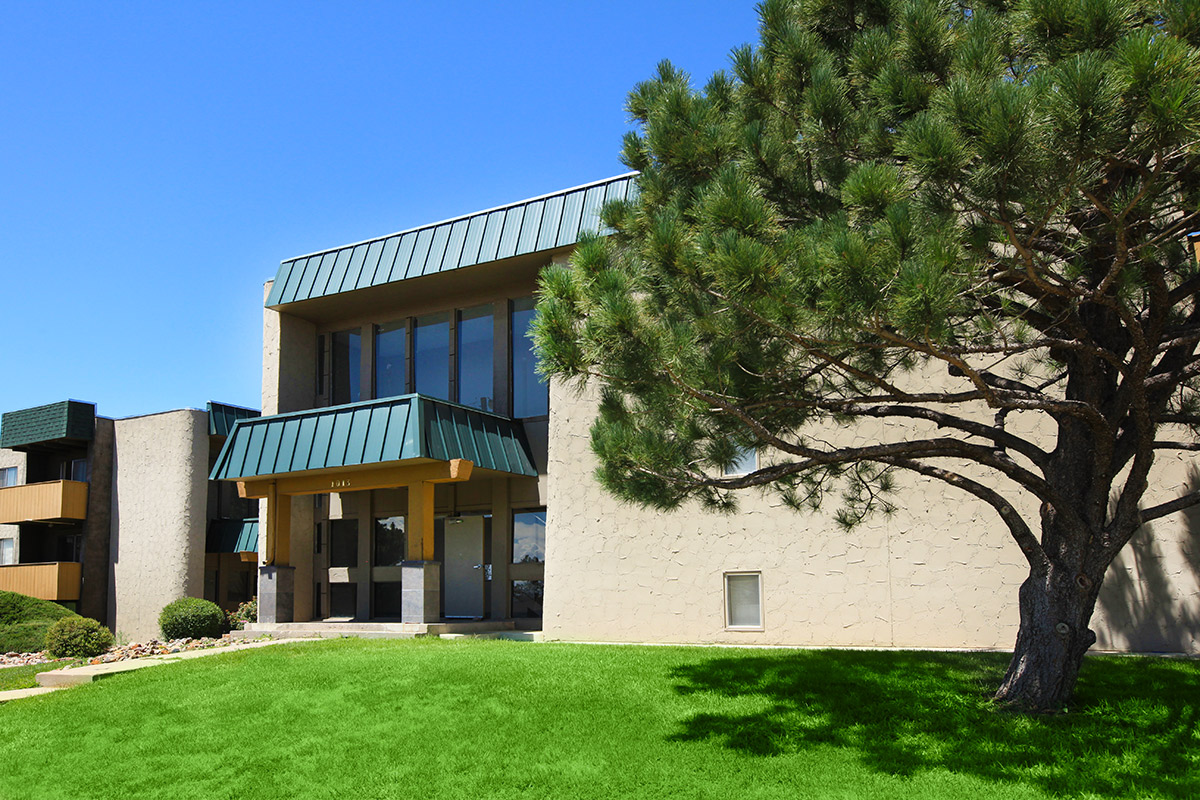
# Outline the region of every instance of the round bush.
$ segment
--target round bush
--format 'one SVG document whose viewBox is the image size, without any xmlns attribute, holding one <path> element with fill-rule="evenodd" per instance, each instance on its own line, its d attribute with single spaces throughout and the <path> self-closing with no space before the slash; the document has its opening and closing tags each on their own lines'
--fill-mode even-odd
<svg viewBox="0 0 1200 800">
<path fill-rule="evenodd" d="M 95 620 L 88 618 L 75 616 L 60 619 L 50 626 L 46 633 L 45 642 L 45 649 L 52 658 L 88 658 L 99 655 L 113 645 L 113 634 L 104 626 Z"/>
<path fill-rule="evenodd" d="M 225 631 L 226 617 L 223 611 L 214 603 L 198 598 L 181 598 L 165 606 L 159 616 L 159 623 L 163 638 L 167 640 L 186 638 L 220 637 Z"/>
</svg>

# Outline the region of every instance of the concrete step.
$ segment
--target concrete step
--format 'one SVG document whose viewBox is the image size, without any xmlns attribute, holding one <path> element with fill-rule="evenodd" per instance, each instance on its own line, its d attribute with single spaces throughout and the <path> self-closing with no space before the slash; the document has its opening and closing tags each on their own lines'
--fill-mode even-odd
<svg viewBox="0 0 1200 800">
<path fill-rule="evenodd" d="M 428 623 L 379 622 L 346 620 L 325 620 L 321 621 L 282 623 L 248 623 L 244 631 L 235 631 L 230 636 L 240 639 L 253 639 L 265 634 L 277 638 L 336 638 L 347 637 L 370 638 L 412 638 L 420 636 L 439 636 L 445 638 L 476 637 L 485 638 L 510 638 L 521 641 L 531 641 L 530 632 L 516 630 L 514 621 L 498 620 L 451 620 Z"/>
<path fill-rule="evenodd" d="M 55 691 L 60 687 L 39 687 L 34 688 L 0 691 L 0 704 L 11 701 L 48 693 Z"/>
<path fill-rule="evenodd" d="M 446 633 L 440 634 L 440 638 L 445 639 L 471 638 L 531 642 L 539 642 L 543 640 L 541 631 L 500 631 L 470 634 L 471 633 Z"/>
</svg>

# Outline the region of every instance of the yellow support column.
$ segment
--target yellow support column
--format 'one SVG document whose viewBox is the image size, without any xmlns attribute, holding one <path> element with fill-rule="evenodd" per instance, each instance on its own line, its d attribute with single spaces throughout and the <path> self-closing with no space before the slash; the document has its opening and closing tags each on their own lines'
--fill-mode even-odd
<svg viewBox="0 0 1200 800">
<path fill-rule="evenodd" d="M 280 494 L 276 496 L 275 512 L 272 516 L 272 523 L 276 540 L 275 549 L 275 566 L 290 566 L 291 516 L 291 496 Z"/>
<path fill-rule="evenodd" d="M 266 490 L 267 510 L 266 540 L 263 564 L 269 566 L 290 566 L 290 538 L 291 496 L 279 493 L 276 483 L 272 480 Z"/>
<path fill-rule="evenodd" d="M 434 484 L 424 481 L 407 486 L 408 497 L 407 540 L 407 559 L 411 561 L 434 561 Z"/>
</svg>

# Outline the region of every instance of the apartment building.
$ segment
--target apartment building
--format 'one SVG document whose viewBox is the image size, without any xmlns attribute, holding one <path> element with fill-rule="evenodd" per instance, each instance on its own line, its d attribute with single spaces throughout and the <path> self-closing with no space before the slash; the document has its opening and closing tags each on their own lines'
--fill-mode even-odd
<svg viewBox="0 0 1200 800">
<path fill-rule="evenodd" d="M 166 603 L 183 596 L 205 596 L 230 608 L 254 595 L 257 563 L 257 507 L 238 497 L 234 487 L 207 480 L 207 474 L 235 420 L 259 414 L 254 410 L 210 402 L 205 411 L 187 409 L 120 419 L 98 416 L 93 404 L 71 400 L 4 413 L 0 418 L 0 588 L 63 603 L 104 623 L 122 635 L 141 640 L 158 635 L 157 614 Z"/>
<path fill-rule="evenodd" d="M 566 261 L 581 232 L 600 230 L 600 206 L 635 191 L 632 174 L 286 260 L 264 290 L 262 416 L 235 424 L 210 476 L 238 484 L 240 496 L 261 500 L 258 590 L 262 628 L 309 621 L 394 623 L 411 632 L 467 621 L 501 627 L 540 627 L 550 639 L 899 647 L 1010 647 L 1017 625 L 1016 590 L 1027 574 L 1024 558 L 988 508 L 934 481 L 911 480 L 900 491 L 900 510 L 846 533 L 826 514 L 797 514 L 769 494 L 747 491 L 738 515 L 718 516 L 690 506 L 668 515 L 626 505 L 606 494 L 596 482 L 588 432 L 598 399 L 539 379 L 529 339 L 537 275 L 545 264 Z M 1194 514 L 1154 522 L 1112 566 L 1094 621 L 1101 649 L 1200 652 L 1200 546 Z M 1182 456 L 1163 462 L 1156 484 L 1167 492 L 1196 479 L 1192 459 Z M 747 452 L 743 470 L 753 469 L 760 454 Z"/>
</svg>

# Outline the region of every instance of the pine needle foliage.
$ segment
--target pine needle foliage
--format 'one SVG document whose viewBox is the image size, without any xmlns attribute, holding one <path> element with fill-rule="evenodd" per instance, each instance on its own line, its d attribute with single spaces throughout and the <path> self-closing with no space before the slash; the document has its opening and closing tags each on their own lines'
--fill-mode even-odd
<svg viewBox="0 0 1200 800">
<path fill-rule="evenodd" d="M 598 383 L 603 397 L 592 433 L 603 486 L 625 499 L 667 510 L 693 500 L 713 509 L 734 510 L 738 490 L 762 486 L 800 510 L 837 496 L 837 520 L 847 526 L 894 505 L 895 472 L 910 472 L 948 483 L 990 504 L 1028 559 L 1031 576 L 1070 631 L 1061 647 L 1075 665 L 1095 637 L 1086 627 L 1105 569 L 1141 524 L 1200 501 L 1195 491 L 1146 507 L 1143 501 L 1157 452 L 1200 449 L 1196 443 L 1200 276 L 1185 236 L 1200 225 L 1200 0 L 984 0 L 767 0 L 759 5 L 760 42 L 733 50 L 730 73 L 717 73 L 700 89 L 667 61 L 630 93 L 627 108 L 635 127 L 622 142 L 622 160 L 640 173 L 638 197 L 604 209 L 611 235 L 583 240 L 570 265 L 545 271 L 535 335 L 545 371 L 576 386 Z M 885 441 L 865 441 L 857 426 L 889 418 L 907 433 Z M 741 450 L 753 447 L 762 453 L 759 470 L 741 477 L 723 474 Z M 1060 682 L 1032 705 L 1065 703 L 1075 674 L 1067 667 Z M 1044 511 L 1025 520 L 1013 495 L 1029 494 Z M 1019 414 L 1036 435 L 1020 436 L 1005 424 Z"/>
</svg>

